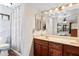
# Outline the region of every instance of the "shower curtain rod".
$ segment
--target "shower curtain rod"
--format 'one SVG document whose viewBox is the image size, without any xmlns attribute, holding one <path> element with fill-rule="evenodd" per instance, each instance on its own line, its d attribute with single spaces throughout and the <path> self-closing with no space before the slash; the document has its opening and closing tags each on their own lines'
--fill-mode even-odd
<svg viewBox="0 0 79 59">
<path fill-rule="evenodd" d="M 3 15 L 8 16 L 8 20 L 10 20 L 10 15 L 5 14 L 1 13 L 0 14 L 1 15 Z"/>
<path fill-rule="evenodd" d="M 11 16 L 6 14 L 0 13 L 0 14 L 0 15 Z"/>
</svg>

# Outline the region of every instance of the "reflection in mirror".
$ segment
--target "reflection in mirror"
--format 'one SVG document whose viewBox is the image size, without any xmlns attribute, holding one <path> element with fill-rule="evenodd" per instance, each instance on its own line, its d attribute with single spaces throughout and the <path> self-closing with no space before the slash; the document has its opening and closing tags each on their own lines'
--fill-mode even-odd
<svg viewBox="0 0 79 59">
<path fill-rule="evenodd" d="M 57 13 L 59 12 L 55 12 L 53 13 L 54 12 L 50 13 L 50 11 L 48 14 L 40 13 L 36 14 L 35 17 L 35 30 L 39 31 L 42 30 L 43 32 L 46 31 L 46 34 L 49 35 L 55 35 L 64 36 L 68 36 L 77 37 L 78 35 L 78 14 L 79 16 L 78 12 L 79 14 L 79 10 L 77 7 L 76 9 L 66 10 L 62 12 Z"/>
<path fill-rule="evenodd" d="M 60 17 L 58 17 L 57 28 L 57 35 L 64 36 L 70 36 L 77 37 L 77 23 L 78 25 L 77 20 L 77 16 L 76 15 L 78 14 L 74 15 L 76 14 L 72 15 L 73 14 L 70 15 L 69 13 L 67 14 L 68 13 L 64 14 Z M 59 14 L 59 16 L 60 16 L 60 15 Z M 59 20 L 60 20 L 60 21 L 59 22 Z"/>
<path fill-rule="evenodd" d="M 42 35 L 46 34 L 46 17 L 41 11 L 39 14 L 38 12 L 35 16 L 35 32 L 38 32 Z"/>
<path fill-rule="evenodd" d="M 35 17 L 35 29 L 36 31 L 40 31 L 41 29 L 41 15 L 40 14 L 36 14 Z"/>
<path fill-rule="evenodd" d="M 35 29 L 38 31 L 42 30 L 46 30 L 46 20 L 44 15 L 40 13 L 39 15 L 39 13 L 35 15 Z"/>
</svg>

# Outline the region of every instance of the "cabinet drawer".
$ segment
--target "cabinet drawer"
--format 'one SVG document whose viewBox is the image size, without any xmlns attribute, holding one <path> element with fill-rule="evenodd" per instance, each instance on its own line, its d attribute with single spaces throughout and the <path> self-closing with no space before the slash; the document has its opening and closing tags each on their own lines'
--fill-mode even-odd
<svg viewBox="0 0 79 59">
<path fill-rule="evenodd" d="M 42 41 L 40 39 L 36 39 L 35 37 L 34 42 L 34 43 L 41 44 L 42 44 Z"/>
<path fill-rule="evenodd" d="M 48 45 L 48 41 L 46 41 L 38 39 L 34 39 L 34 43 L 45 45 Z"/>
<path fill-rule="evenodd" d="M 43 41 L 42 39 L 42 45 L 44 45 L 48 46 L 48 42 L 47 41 Z"/>
<path fill-rule="evenodd" d="M 55 49 L 62 50 L 62 44 L 51 42 L 49 42 L 49 48 L 54 48 Z"/>
</svg>

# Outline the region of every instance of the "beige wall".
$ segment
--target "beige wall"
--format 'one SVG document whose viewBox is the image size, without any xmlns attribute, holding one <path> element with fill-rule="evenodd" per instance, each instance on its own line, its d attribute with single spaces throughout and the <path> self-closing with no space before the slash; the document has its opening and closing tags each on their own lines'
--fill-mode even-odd
<svg viewBox="0 0 79 59">
<path fill-rule="evenodd" d="M 22 10 L 22 49 L 23 47 L 22 51 L 22 55 L 24 55 L 28 56 L 30 53 L 32 56 L 33 50 L 30 48 L 32 47 L 33 37 L 33 33 L 32 33 L 34 25 L 34 18 L 35 20 L 34 16 L 34 12 L 30 5 L 28 4 L 22 4 L 21 8 Z M 31 50 L 31 54 L 30 52 Z"/>
</svg>

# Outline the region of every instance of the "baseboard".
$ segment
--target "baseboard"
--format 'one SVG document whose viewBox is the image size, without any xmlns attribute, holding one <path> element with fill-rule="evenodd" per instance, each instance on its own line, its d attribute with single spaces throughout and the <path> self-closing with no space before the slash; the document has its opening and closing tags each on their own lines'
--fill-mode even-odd
<svg viewBox="0 0 79 59">
<path fill-rule="evenodd" d="M 21 54 L 15 50 L 14 49 L 10 49 L 9 51 L 8 49 L 9 56 L 21 56 Z"/>
</svg>

